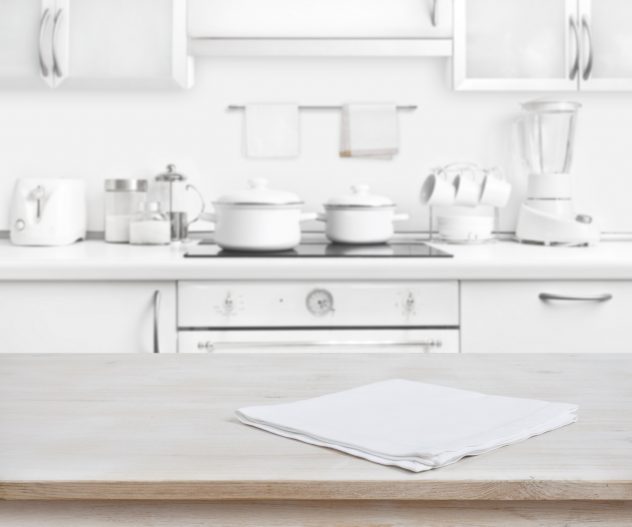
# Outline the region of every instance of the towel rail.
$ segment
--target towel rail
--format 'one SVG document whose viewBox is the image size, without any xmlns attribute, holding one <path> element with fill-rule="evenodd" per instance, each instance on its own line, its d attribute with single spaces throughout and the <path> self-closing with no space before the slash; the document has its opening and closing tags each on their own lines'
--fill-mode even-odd
<svg viewBox="0 0 632 527">
<path fill-rule="evenodd" d="M 343 106 L 341 105 L 298 105 L 299 110 L 318 111 L 338 111 L 342 110 Z M 399 105 L 396 107 L 398 111 L 416 111 L 419 107 L 416 105 Z M 247 108 L 245 105 L 230 105 L 226 108 L 230 111 L 243 111 Z"/>
</svg>

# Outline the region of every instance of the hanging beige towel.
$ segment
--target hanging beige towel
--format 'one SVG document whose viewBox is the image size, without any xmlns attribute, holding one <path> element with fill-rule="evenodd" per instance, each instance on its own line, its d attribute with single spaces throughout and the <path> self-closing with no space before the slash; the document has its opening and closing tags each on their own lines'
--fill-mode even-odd
<svg viewBox="0 0 632 527">
<path fill-rule="evenodd" d="M 397 109 L 396 104 L 388 103 L 374 103 L 370 104 L 348 104 L 343 106 L 341 124 L 341 140 L 340 157 L 352 157 L 382 159 L 392 159 L 399 151 L 399 133 Z"/>
<path fill-rule="evenodd" d="M 297 104 L 269 103 L 271 104 L 247 104 L 245 111 L 245 146 L 246 156 L 252 158 L 290 158 L 299 156 L 299 113 Z"/>
</svg>

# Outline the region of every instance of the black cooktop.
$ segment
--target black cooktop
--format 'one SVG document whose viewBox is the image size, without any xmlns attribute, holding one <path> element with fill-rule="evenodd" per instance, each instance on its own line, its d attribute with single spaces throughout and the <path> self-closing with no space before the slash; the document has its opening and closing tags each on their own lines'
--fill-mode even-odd
<svg viewBox="0 0 632 527">
<path fill-rule="evenodd" d="M 305 241 L 293 250 L 270 252 L 235 251 L 222 249 L 213 242 L 205 240 L 190 249 L 183 255 L 188 258 L 235 257 L 260 257 L 264 258 L 289 257 L 306 257 L 310 258 L 335 257 L 353 257 L 386 258 L 392 257 L 403 258 L 451 258 L 452 255 L 421 242 L 394 242 L 387 244 L 365 245 L 350 245 L 336 244 L 319 241 Z"/>
</svg>

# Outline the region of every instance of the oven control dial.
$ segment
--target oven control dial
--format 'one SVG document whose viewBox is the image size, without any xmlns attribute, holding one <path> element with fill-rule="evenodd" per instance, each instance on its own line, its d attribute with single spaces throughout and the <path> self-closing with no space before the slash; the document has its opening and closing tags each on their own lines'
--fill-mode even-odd
<svg viewBox="0 0 632 527">
<path fill-rule="evenodd" d="M 306 305 L 309 312 L 315 316 L 324 316 L 334 312 L 334 302 L 333 295 L 328 290 L 322 289 L 315 289 L 309 293 L 306 299 Z"/>
<path fill-rule="evenodd" d="M 215 309 L 218 314 L 225 317 L 231 317 L 237 315 L 237 313 L 243 309 L 242 301 L 240 297 L 236 297 L 233 293 L 227 292 L 220 304 L 215 306 Z"/>
</svg>

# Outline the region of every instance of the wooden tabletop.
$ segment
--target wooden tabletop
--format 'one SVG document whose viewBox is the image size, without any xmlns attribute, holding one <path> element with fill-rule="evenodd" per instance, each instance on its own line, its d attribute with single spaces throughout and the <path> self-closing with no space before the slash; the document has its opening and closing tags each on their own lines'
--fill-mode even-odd
<svg viewBox="0 0 632 527">
<path fill-rule="evenodd" d="M 305 500 L 632 500 L 632 355 L 505 355 L 260 355 L 197 355 L 0 355 L 0 499 Z M 482 456 L 468 458 L 450 466 L 419 474 L 378 465 L 335 451 L 285 439 L 238 423 L 233 412 L 240 406 L 288 401 L 320 395 L 388 378 L 403 378 L 495 394 L 580 404 L 579 423 Z"/>
</svg>

